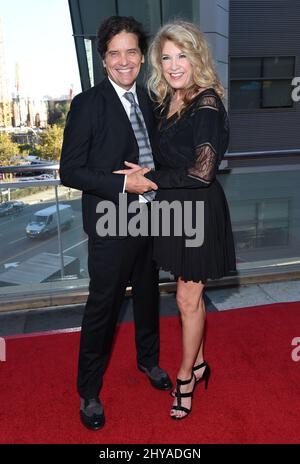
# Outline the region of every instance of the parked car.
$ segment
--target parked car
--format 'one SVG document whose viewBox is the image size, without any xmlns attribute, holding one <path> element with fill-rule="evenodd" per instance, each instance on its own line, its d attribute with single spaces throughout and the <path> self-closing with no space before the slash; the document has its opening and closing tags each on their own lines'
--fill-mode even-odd
<svg viewBox="0 0 300 464">
<path fill-rule="evenodd" d="M 42 174 L 38 176 L 34 176 L 36 177 L 33 179 L 38 180 L 50 180 L 54 179 L 54 175 L 50 174 Z"/>
<path fill-rule="evenodd" d="M 6 201 L 8 202 L 1 203 L 0 206 L 0 216 L 5 216 L 9 215 L 18 214 L 24 209 L 25 205 L 25 203 L 21 201 Z"/>
</svg>

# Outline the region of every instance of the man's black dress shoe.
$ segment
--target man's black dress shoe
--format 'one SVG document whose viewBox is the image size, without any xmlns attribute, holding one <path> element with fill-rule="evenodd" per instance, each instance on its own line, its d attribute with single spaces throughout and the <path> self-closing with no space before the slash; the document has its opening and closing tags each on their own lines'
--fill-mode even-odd
<svg viewBox="0 0 300 464">
<path fill-rule="evenodd" d="M 88 399 L 80 398 L 80 418 L 83 425 L 89 429 L 94 430 L 98 430 L 104 426 L 105 422 L 104 410 L 102 404 L 98 398 Z"/>
<path fill-rule="evenodd" d="M 172 383 L 167 373 L 162 369 L 158 366 L 155 366 L 151 368 L 147 368 L 141 365 L 138 365 L 138 369 L 142 372 L 146 374 L 148 377 L 152 386 L 161 390 L 168 390 L 172 388 Z"/>
</svg>

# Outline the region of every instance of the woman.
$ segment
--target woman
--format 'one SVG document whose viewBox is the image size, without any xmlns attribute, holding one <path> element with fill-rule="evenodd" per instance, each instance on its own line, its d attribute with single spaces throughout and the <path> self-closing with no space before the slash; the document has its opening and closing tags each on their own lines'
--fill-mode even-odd
<svg viewBox="0 0 300 464">
<path fill-rule="evenodd" d="M 220 278 L 235 270 L 235 254 L 229 212 L 224 192 L 216 178 L 217 169 L 227 148 L 229 135 L 228 118 L 221 99 L 225 92 L 214 70 L 207 43 L 202 34 L 194 24 L 178 21 L 165 25 L 156 35 L 150 47 L 149 61 L 152 69 L 148 85 L 149 91 L 156 101 L 159 117 L 159 151 L 155 155 L 156 161 L 160 168 L 156 171 L 147 172 L 144 168 L 142 173 L 158 185 L 159 190 L 155 200 L 179 201 L 183 206 L 188 200 L 192 206 L 192 215 L 188 216 L 189 221 L 195 220 L 197 202 L 204 202 L 204 240 L 202 245 L 197 247 L 187 247 L 184 233 L 179 237 L 174 234 L 169 237 L 160 236 L 154 239 L 154 257 L 159 267 L 174 274 L 177 280 L 177 303 L 180 311 L 182 324 L 182 358 L 177 377 L 176 388 L 172 395 L 174 399 L 170 414 L 173 419 L 183 419 L 191 412 L 193 392 L 197 383 L 203 380 L 207 389 L 211 369 L 204 359 L 203 346 L 205 319 L 204 287 L 207 279 Z M 132 172 L 138 169 L 137 165 L 126 163 Z"/>
</svg>

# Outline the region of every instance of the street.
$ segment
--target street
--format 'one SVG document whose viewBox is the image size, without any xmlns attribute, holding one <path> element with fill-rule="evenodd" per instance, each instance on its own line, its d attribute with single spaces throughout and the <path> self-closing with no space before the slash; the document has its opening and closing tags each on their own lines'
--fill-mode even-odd
<svg viewBox="0 0 300 464">
<path fill-rule="evenodd" d="M 55 254 L 59 253 L 57 234 L 54 234 L 48 237 L 30 239 L 26 235 L 26 227 L 33 213 L 56 203 L 52 202 L 44 202 L 33 205 L 27 205 L 21 213 L 15 216 L 0 217 L 0 273 L 4 272 L 11 267 L 16 267 L 21 263 L 32 257 L 34 255 L 43 252 Z M 79 258 L 80 262 L 81 276 L 87 277 L 87 238 L 82 228 L 81 211 L 81 199 L 75 199 L 73 200 L 67 200 L 59 203 L 72 205 L 74 220 L 69 230 L 63 231 L 61 235 L 63 252 L 66 255 Z"/>
</svg>

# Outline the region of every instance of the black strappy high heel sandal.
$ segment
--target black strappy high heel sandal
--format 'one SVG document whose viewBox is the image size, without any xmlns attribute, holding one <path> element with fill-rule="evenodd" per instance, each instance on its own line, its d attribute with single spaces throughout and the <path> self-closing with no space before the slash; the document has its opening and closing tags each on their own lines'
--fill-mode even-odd
<svg viewBox="0 0 300 464">
<path fill-rule="evenodd" d="M 182 411 L 186 414 L 182 416 L 170 415 L 171 418 L 175 420 L 181 420 L 187 417 L 190 413 L 192 409 L 192 404 L 189 410 L 187 407 L 182 406 L 181 401 L 182 398 L 189 398 L 193 399 L 193 394 L 196 384 L 196 379 L 194 375 L 194 373 L 192 373 L 191 379 L 187 380 L 182 380 L 177 378 L 176 381 L 176 387 L 174 395 L 177 399 L 177 404 L 178 405 L 172 406 L 171 410 L 178 411 Z M 195 378 L 195 380 L 192 391 L 190 392 L 185 393 L 181 393 L 180 388 L 180 386 L 185 385 L 187 385 L 192 382 L 193 378 Z"/>
<path fill-rule="evenodd" d="M 205 385 L 204 386 L 207 391 L 209 379 L 211 374 L 211 369 L 207 362 L 205 361 L 198 365 L 193 367 L 193 369 L 192 369 L 196 379 L 196 383 L 198 384 L 199 382 L 204 381 L 205 383 Z M 201 377 L 197 379 L 196 374 L 195 376 L 195 371 L 199 370 L 200 369 L 202 368 L 205 367 L 205 369 Z"/>
<path fill-rule="evenodd" d="M 208 386 L 209 379 L 211 374 L 211 369 L 207 362 L 205 361 L 200 364 L 196 366 L 193 367 L 192 370 L 195 376 L 196 384 L 197 384 L 202 381 L 206 382 L 204 384 L 205 390 L 207 390 Z M 196 371 L 202 368 L 205 367 L 205 369 L 201 377 L 197 379 L 195 372 Z M 170 396 L 174 398 L 176 390 L 174 390 L 170 392 Z"/>
</svg>

